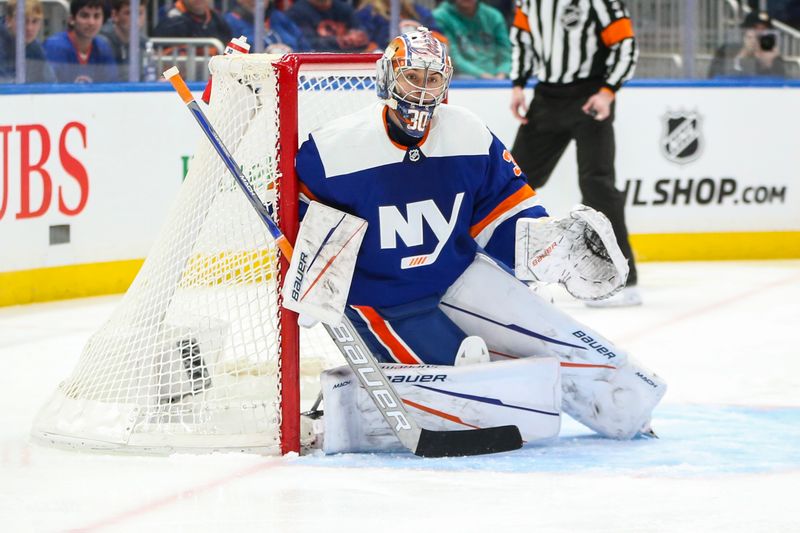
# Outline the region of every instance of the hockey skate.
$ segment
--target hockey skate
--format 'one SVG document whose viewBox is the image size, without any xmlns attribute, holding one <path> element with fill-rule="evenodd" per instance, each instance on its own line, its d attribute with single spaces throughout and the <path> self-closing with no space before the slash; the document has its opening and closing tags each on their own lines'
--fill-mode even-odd
<svg viewBox="0 0 800 533">
<path fill-rule="evenodd" d="M 300 431 L 301 447 L 307 450 L 322 449 L 324 440 L 324 421 L 323 423 L 324 410 L 320 408 L 322 401 L 322 394 L 320 391 L 316 400 L 309 410 L 300 413 Z"/>
<path fill-rule="evenodd" d="M 659 438 L 653 429 L 649 420 L 638 432 L 637 436 L 641 438 L 652 439 L 657 439 Z"/>
</svg>

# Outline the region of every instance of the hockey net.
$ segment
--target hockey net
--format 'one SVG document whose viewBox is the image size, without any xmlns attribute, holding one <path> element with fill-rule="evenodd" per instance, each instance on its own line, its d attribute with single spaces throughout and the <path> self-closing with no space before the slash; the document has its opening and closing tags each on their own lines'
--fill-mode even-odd
<svg viewBox="0 0 800 533">
<path fill-rule="evenodd" d="M 86 449 L 163 453 L 179 450 L 245 450 L 271 454 L 299 451 L 301 444 L 299 414 L 302 402 L 311 403 L 318 392 L 318 372 L 341 361 L 321 327 L 299 333 L 294 314 L 280 308 L 281 268 L 285 268 L 274 242 L 208 141 L 202 138 L 177 199 L 139 274 L 108 321 L 89 339 L 71 376 L 62 382 L 34 421 L 33 437 L 48 443 Z M 280 57 L 266 55 L 218 56 L 209 64 L 214 84 L 208 116 L 258 195 L 269 207 L 284 233 L 292 242 L 297 230 L 297 193 L 293 165 L 298 144 L 316 127 L 374 101 L 374 55 L 297 54 Z"/>
</svg>

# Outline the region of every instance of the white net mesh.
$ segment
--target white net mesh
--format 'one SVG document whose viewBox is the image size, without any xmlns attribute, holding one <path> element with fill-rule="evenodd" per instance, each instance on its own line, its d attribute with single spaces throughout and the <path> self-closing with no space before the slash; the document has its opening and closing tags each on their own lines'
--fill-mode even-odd
<svg viewBox="0 0 800 533">
<path fill-rule="evenodd" d="M 110 319 L 90 338 L 72 375 L 61 384 L 34 422 L 33 435 L 48 442 L 86 448 L 161 452 L 182 449 L 252 449 L 267 453 L 280 453 L 280 357 L 282 350 L 294 349 L 279 338 L 280 310 L 278 303 L 278 253 L 270 235 L 208 141 L 203 137 L 172 211 L 137 277 Z M 262 201 L 268 205 L 276 219 L 280 219 L 278 157 L 295 157 L 279 143 L 280 122 L 291 115 L 279 102 L 273 56 L 253 55 L 214 58 L 211 67 L 215 87 L 208 117 Z M 301 71 L 298 87 L 298 124 L 301 142 L 315 127 L 374 101 L 373 66 L 342 65 L 321 67 L 312 65 Z M 318 371 L 339 361 L 322 328 L 301 333 L 301 379 L 303 399 L 315 397 Z"/>
</svg>

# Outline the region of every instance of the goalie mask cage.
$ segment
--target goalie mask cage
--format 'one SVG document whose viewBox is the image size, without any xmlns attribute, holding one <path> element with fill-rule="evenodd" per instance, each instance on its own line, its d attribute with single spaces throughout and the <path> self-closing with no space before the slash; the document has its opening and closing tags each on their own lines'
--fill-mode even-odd
<svg viewBox="0 0 800 533">
<path fill-rule="evenodd" d="M 316 396 L 319 371 L 339 360 L 335 348 L 320 326 L 300 336 L 296 315 L 280 307 L 279 289 L 286 266 L 268 232 L 209 142 L 202 138 L 177 199 L 140 272 L 108 321 L 90 337 L 71 376 L 59 385 L 34 422 L 32 435 L 40 441 L 74 448 L 155 453 L 182 451 L 238 450 L 272 454 L 301 450 L 300 417 L 301 390 L 306 384 L 305 402 Z M 375 101 L 374 72 L 377 55 L 295 54 L 281 56 L 259 55 L 216 56 L 209 65 L 214 82 L 209 118 L 244 173 L 292 243 L 297 235 L 298 190 L 293 164 L 299 143 L 314 128 Z"/>
</svg>

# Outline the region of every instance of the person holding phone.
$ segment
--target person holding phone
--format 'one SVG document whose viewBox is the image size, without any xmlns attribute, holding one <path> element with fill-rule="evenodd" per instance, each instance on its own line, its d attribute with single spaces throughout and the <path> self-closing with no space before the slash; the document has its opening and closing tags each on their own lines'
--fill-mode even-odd
<svg viewBox="0 0 800 533">
<path fill-rule="evenodd" d="M 752 11 L 745 18 L 742 24 L 742 43 L 726 43 L 717 50 L 710 66 L 709 73 L 709 78 L 732 77 L 785 77 L 785 65 L 779 51 L 778 35 L 767 13 Z"/>
</svg>

